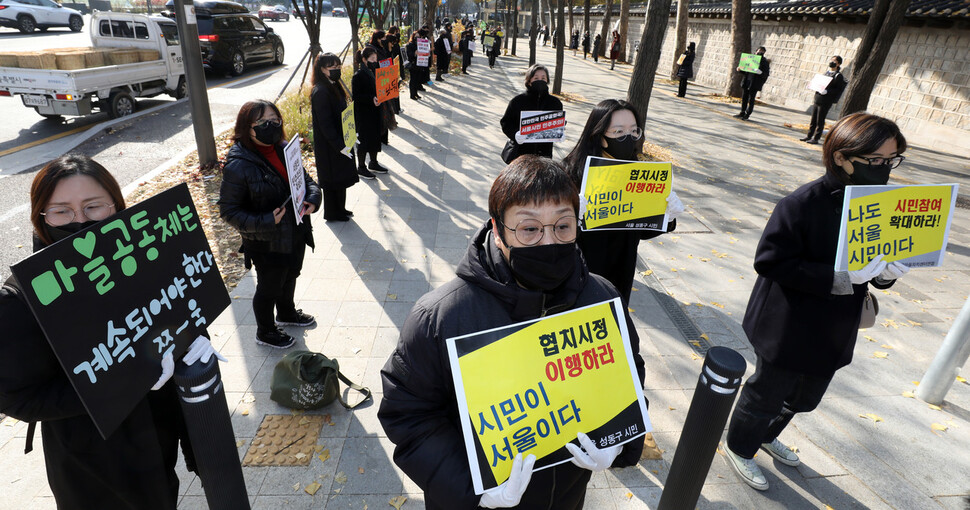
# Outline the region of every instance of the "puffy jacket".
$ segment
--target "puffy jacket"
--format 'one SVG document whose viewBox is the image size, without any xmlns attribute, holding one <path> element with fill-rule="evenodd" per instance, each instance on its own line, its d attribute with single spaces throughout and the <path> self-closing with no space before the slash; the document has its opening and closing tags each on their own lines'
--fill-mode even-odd
<svg viewBox="0 0 970 510">
<path fill-rule="evenodd" d="M 246 251 L 281 253 L 285 254 L 292 253 L 295 241 L 302 239 L 308 247 L 315 248 L 309 214 L 304 217 L 301 225 L 296 224 L 294 211 L 287 198 L 290 194 L 289 185 L 275 169 L 261 156 L 236 142 L 230 149 L 226 158 L 218 203 L 221 217 L 240 232 Z M 322 194 L 316 182 L 304 171 L 306 194 L 305 201 L 314 205 L 317 210 L 322 202 Z M 286 199 L 287 211 L 279 224 L 274 223 L 273 211 L 284 204 Z M 278 148 L 280 159 L 284 160 L 281 148 Z"/>
<path fill-rule="evenodd" d="M 516 96 L 510 101 L 504 114 L 500 121 L 500 125 L 504 134 L 511 140 L 515 141 L 515 135 L 520 129 L 522 111 L 559 111 L 563 110 L 562 102 L 556 97 L 547 93 L 540 97 L 531 91 L 527 91 Z M 519 154 L 535 154 L 546 157 L 552 157 L 554 143 L 537 143 L 519 144 Z"/>
<path fill-rule="evenodd" d="M 508 264 L 494 243 L 489 223 L 475 236 L 457 270 L 457 278 L 425 295 L 414 306 L 403 326 L 399 343 L 381 371 L 384 395 L 378 415 L 387 436 L 395 445 L 394 462 L 425 491 L 426 508 L 456 510 L 477 508 L 480 496 L 474 494 L 447 352 L 445 339 L 520 322 L 615 298 L 618 292 L 604 279 L 588 273 L 580 253 L 576 250 L 576 269 L 564 285 L 553 294 L 527 290 L 515 283 Z M 570 462 L 535 472 L 517 509 L 547 509 L 564 510 L 581 508 L 591 472 L 577 467 Z M 614 467 L 630 466 L 638 462 L 643 446 L 643 437 L 626 444 L 614 463 Z M 644 375 L 644 363 L 639 353 L 639 340 L 629 315 L 625 313 L 630 336 L 631 346 L 641 383 Z"/>
</svg>

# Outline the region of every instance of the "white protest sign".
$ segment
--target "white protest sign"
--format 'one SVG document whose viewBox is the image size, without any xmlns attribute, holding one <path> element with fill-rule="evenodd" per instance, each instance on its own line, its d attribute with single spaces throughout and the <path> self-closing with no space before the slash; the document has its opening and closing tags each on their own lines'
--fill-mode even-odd
<svg viewBox="0 0 970 510">
<path fill-rule="evenodd" d="M 284 148 L 284 156 L 288 177 L 291 194 L 291 201 L 296 217 L 297 224 L 301 224 L 304 210 L 304 203 L 306 192 L 304 176 L 304 169 L 302 164 L 300 140 L 300 136 L 297 132 Z"/>
</svg>

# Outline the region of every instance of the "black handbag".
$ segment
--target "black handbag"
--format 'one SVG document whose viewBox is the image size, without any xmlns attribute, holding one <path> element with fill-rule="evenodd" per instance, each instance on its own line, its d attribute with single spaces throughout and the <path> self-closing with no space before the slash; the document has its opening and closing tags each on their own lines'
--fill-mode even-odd
<svg viewBox="0 0 970 510">
<path fill-rule="evenodd" d="M 519 145 L 513 139 L 509 139 L 506 144 L 502 151 L 501 156 L 503 161 L 507 164 L 509 164 L 517 158 L 520 154 L 519 149 Z"/>
</svg>

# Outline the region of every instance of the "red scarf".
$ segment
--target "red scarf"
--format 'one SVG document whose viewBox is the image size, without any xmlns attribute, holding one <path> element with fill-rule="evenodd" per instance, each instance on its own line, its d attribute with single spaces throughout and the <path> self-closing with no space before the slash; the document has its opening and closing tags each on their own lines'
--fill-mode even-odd
<svg viewBox="0 0 970 510">
<path fill-rule="evenodd" d="M 288 177 L 286 168 L 284 164 L 280 159 L 276 151 L 276 146 L 267 146 L 255 144 L 259 152 L 281 176 L 284 181 L 288 183 Z"/>
</svg>

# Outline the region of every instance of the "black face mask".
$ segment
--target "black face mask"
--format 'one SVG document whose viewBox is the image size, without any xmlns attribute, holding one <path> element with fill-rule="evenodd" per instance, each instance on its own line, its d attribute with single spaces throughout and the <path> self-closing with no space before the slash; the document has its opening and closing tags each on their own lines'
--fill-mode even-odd
<svg viewBox="0 0 970 510">
<path fill-rule="evenodd" d="M 380 66 L 378 62 L 367 62 L 367 66 L 370 70 L 375 71 L 380 68 Z"/>
<path fill-rule="evenodd" d="M 339 69 L 333 69 L 328 71 L 328 76 L 330 80 L 335 82 L 341 79 L 341 70 Z"/>
<path fill-rule="evenodd" d="M 866 162 L 862 162 L 852 161 L 853 168 L 853 172 L 849 177 L 852 184 L 859 185 L 884 185 L 888 183 L 891 169 L 891 165 L 887 163 L 880 166 L 870 165 Z"/>
<path fill-rule="evenodd" d="M 605 151 L 615 158 L 625 160 L 637 160 L 637 141 L 631 136 L 627 134 L 622 141 L 616 138 L 604 137 L 607 144 Z"/>
<path fill-rule="evenodd" d="M 561 244 L 553 244 L 524 247 L 511 247 L 509 253 L 509 264 L 513 275 L 517 281 L 530 290 L 552 291 L 563 284 L 572 274 L 576 266 L 576 247 L 575 242 Z"/>
<path fill-rule="evenodd" d="M 544 95 L 548 93 L 548 83 L 545 81 L 539 80 L 531 82 L 528 88 L 530 92 L 540 96 Z"/>
<path fill-rule="evenodd" d="M 277 145 L 282 138 L 282 124 L 277 125 L 268 121 L 267 123 L 254 127 L 255 139 L 262 143 L 268 145 Z"/>
<path fill-rule="evenodd" d="M 98 221 L 87 221 L 82 223 L 78 222 L 73 222 L 56 227 L 45 224 L 45 227 L 48 235 L 52 240 L 52 244 L 67 238 L 76 233 L 86 229 L 100 222 Z"/>
<path fill-rule="evenodd" d="M 830 68 L 834 69 L 838 67 L 838 63 L 836 62 L 830 62 L 829 65 Z"/>
</svg>

